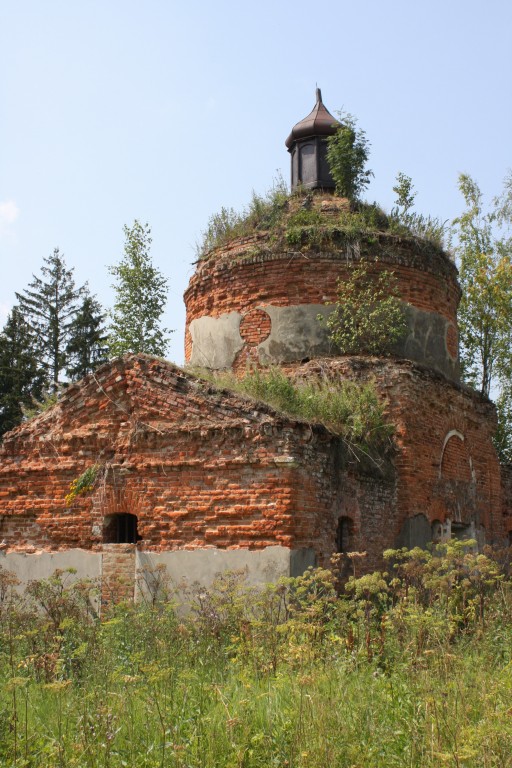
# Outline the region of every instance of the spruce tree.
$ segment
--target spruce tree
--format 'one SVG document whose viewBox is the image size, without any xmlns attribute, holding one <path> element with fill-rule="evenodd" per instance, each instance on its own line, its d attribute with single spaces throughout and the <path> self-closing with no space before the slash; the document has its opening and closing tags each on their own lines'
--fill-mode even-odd
<svg viewBox="0 0 512 768">
<path fill-rule="evenodd" d="M 149 225 L 135 220 L 132 227 L 124 227 L 125 238 L 124 257 L 119 263 L 109 268 L 110 272 L 117 280 L 113 287 L 116 293 L 116 298 L 111 317 L 109 348 L 112 356 L 119 356 L 131 352 L 135 353 L 142 352 L 157 356 L 164 356 L 168 343 L 168 329 L 161 327 L 160 321 L 167 299 L 168 281 L 152 264 L 149 252 L 152 240 Z"/>
<path fill-rule="evenodd" d="M 70 337 L 71 326 L 78 310 L 78 303 L 83 293 L 84 288 L 77 288 L 74 281 L 72 269 L 67 269 L 63 258 L 57 247 L 51 256 L 45 258 L 40 277 L 33 276 L 33 280 L 24 292 L 16 294 L 22 314 L 33 336 L 34 352 L 48 384 L 53 391 L 57 390 L 61 373 L 65 369 L 67 357 L 66 350 Z"/>
<path fill-rule="evenodd" d="M 18 425 L 23 420 L 23 407 L 32 405 L 34 399 L 40 399 L 43 394 L 44 377 L 40 369 L 33 348 L 33 336 L 18 307 L 14 307 L 0 336 L 0 435 Z"/>
<path fill-rule="evenodd" d="M 104 322 L 105 316 L 99 303 L 94 296 L 86 293 L 83 299 L 82 303 L 69 328 L 69 341 L 66 348 L 67 361 L 66 372 L 71 380 L 77 380 L 92 372 L 100 365 L 108 359 L 107 337 Z"/>
</svg>

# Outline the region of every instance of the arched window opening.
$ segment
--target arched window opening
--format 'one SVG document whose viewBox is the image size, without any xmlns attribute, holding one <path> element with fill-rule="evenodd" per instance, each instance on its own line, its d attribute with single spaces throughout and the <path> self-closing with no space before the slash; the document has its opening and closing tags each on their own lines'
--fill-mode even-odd
<svg viewBox="0 0 512 768">
<path fill-rule="evenodd" d="M 336 535 L 336 549 L 338 553 L 346 553 L 353 550 L 353 522 L 350 517 L 342 516 L 338 520 Z"/>
<path fill-rule="evenodd" d="M 463 523 L 452 521 L 451 526 L 451 535 L 452 539 L 463 540 L 474 538 L 474 526 Z"/>
<path fill-rule="evenodd" d="M 120 513 L 106 518 L 104 525 L 104 543 L 121 543 L 134 544 L 141 540 L 141 536 L 138 534 L 137 525 L 137 519 L 136 515 L 128 513 Z"/>
<path fill-rule="evenodd" d="M 431 525 L 432 541 L 436 544 L 442 542 L 445 537 L 445 534 L 443 524 L 440 520 L 434 520 Z"/>
</svg>

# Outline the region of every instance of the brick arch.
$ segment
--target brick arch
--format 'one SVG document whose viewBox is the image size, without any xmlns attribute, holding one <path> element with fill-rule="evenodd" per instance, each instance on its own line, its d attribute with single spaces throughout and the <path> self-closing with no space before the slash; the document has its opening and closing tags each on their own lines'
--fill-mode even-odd
<svg viewBox="0 0 512 768">
<path fill-rule="evenodd" d="M 126 513 L 130 513 L 139 517 L 143 510 L 143 501 L 141 496 L 137 492 L 130 489 L 120 488 L 106 488 L 102 494 L 98 504 L 96 504 L 96 511 L 100 513 L 102 517 L 112 515 Z"/>
<path fill-rule="evenodd" d="M 139 533 L 141 533 L 141 527 L 140 523 L 144 520 L 145 514 L 143 498 L 137 491 L 125 488 L 107 487 L 105 488 L 101 487 L 96 493 L 93 499 L 93 505 L 92 520 L 93 524 L 92 533 L 92 539 L 99 542 L 103 540 L 103 528 L 105 519 L 126 513 L 136 515 L 139 526 Z"/>
<path fill-rule="evenodd" d="M 463 433 L 457 429 L 451 429 L 445 436 L 441 453 L 441 457 L 439 467 L 439 477 L 446 481 L 458 481 L 468 483 L 474 483 L 475 481 L 472 458 L 468 450 L 467 442 Z"/>
<path fill-rule="evenodd" d="M 432 507 L 430 511 L 430 519 L 436 518 L 443 523 L 449 519 L 455 524 L 468 523 L 475 518 L 476 506 L 476 477 L 468 444 L 464 432 L 455 424 L 445 435 L 440 453 L 438 481 L 436 485 Z"/>
</svg>

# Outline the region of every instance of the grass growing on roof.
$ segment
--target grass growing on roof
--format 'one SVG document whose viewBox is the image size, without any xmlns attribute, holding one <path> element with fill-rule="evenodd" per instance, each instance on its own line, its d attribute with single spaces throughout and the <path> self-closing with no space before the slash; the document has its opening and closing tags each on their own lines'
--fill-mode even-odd
<svg viewBox="0 0 512 768">
<path fill-rule="evenodd" d="M 218 385 L 245 394 L 270 405 L 277 410 L 312 423 L 323 424 L 330 432 L 343 438 L 347 443 L 364 451 L 372 453 L 389 447 L 394 427 L 386 421 L 383 404 L 379 400 L 374 382 L 361 383 L 330 379 L 326 377 L 298 380 L 290 379 L 282 370 L 274 367 L 264 371 L 254 370 L 238 380 L 233 374 L 221 374 L 211 378 Z"/>
<path fill-rule="evenodd" d="M 283 179 L 278 178 L 267 192 L 261 195 L 254 192 L 248 205 L 241 211 L 224 207 L 217 213 L 212 215 L 196 246 L 196 255 L 199 260 L 207 259 L 215 248 L 222 247 L 234 239 L 264 232 L 270 234 L 264 245 L 266 250 L 282 251 L 297 250 L 305 251 L 327 247 L 336 249 L 352 244 L 362 243 L 375 244 L 380 234 L 413 240 L 422 248 L 438 250 L 442 248 L 447 224 L 432 217 L 424 216 L 396 206 L 387 214 L 376 202 L 356 201 L 343 201 L 339 198 L 333 198 L 333 209 L 328 213 L 323 211 L 321 205 L 326 196 L 322 193 L 300 189 L 290 194 Z"/>
</svg>

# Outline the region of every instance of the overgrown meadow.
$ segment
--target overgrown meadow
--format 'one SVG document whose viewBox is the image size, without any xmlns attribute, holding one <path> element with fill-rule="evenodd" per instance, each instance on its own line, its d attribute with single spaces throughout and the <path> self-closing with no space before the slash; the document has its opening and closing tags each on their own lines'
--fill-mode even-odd
<svg viewBox="0 0 512 768">
<path fill-rule="evenodd" d="M 103 608 L 100 619 L 93 608 L 94 584 L 75 581 L 70 573 L 58 573 L 50 580 L 31 583 L 23 596 L 16 591 L 13 578 L 5 569 L 0 575 L 0 764 L 5 767 L 84 768 L 108 767 L 245 768 L 256 766 L 297 768 L 423 766 L 512 767 L 512 585 L 508 568 L 508 553 L 475 554 L 470 544 L 454 541 L 427 552 L 421 550 L 388 552 L 386 572 L 357 576 L 363 557 L 356 552 L 341 558 L 332 570 L 309 570 L 301 578 L 285 579 L 257 590 L 248 586 L 242 573 L 222 574 L 210 589 L 192 588 L 186 610 L 173 603 L 173 588 L 162 571 L 141 573 L 145 600 Z"/>
</svg>

